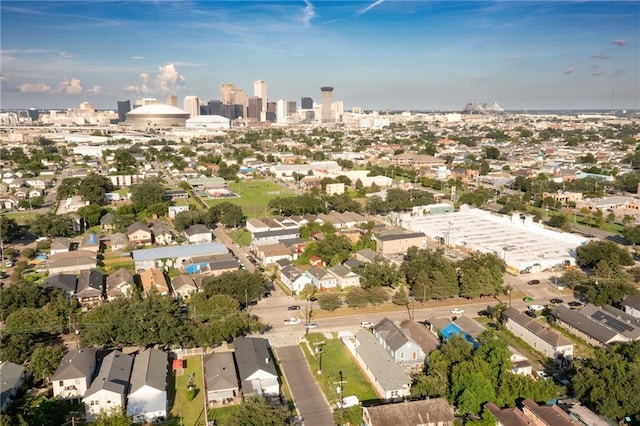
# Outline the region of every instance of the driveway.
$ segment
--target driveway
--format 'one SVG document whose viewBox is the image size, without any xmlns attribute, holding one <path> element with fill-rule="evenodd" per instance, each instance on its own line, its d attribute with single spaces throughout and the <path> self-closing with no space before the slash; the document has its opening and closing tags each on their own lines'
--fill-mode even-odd
<svg viewBox="0 0 640 426">
<path fill-rule="evenodd" d="M 292 395 L 293 400 L 298 412 L 305 426 L 331 426 L 335 424 L 330 406 L 310 370 L 300 346 L 287 346 L 275 349 L 284 376 Z"/>
</svg>

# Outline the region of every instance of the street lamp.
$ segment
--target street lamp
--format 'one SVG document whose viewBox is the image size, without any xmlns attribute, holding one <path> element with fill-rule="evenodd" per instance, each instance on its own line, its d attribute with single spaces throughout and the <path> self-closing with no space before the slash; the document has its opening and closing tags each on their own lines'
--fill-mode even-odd
<svg viewBox="0 0 640 426">
<path fill-rule="evenodd" d="M 512 287 L 511 285 L 507 285 L 505 288 L 506 291 L 509 298 L 509 307 L 513 306 L 512 305 L 511 298 L 511 293 Z"/>
</svg>

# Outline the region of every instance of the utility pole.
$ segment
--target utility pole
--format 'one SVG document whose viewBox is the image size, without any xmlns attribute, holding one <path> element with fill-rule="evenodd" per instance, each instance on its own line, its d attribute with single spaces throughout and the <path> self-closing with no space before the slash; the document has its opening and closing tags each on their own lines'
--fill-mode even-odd
<svg viewBox="0 0 640 426">
<path fill-rule="evenodd" d="M 348 382 L 344 381 L 343 376 L 342 370 L 340 370 L 339 372 L 340 380 L 337 382 L 333 382 L 339 386 L 337 388 L 338 392 L 340 405 L 339 403 L 340 411 L 340 426 L 344 425 L 343 424 L 344 412 L 344 384 Z"/>
<path fill-rule="evenodd" d="M 326 343 L 323 341 L 315 343 L 314 344 L 316 348 L 316 355 L 318 356 L 319 364 L 317 373 L 320 374 L 322 373 L 322 363 L 323 345 Z"/>
</svg>

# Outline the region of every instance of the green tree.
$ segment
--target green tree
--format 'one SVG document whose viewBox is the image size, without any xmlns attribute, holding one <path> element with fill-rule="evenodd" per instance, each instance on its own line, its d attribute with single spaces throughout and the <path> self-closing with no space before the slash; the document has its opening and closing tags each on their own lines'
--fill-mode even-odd
<svg viewBox="0 0 640 426">
<path fill-rule="evenodd" d="M 56 199 L 59 201 L 69 198 L 77 194 L 80 186 L 81 180 L 80 178 L 65 178 L 60 184 L 57 189 Z"/>
<path fill-rule="evenodd" d="M 250 273 L 246 271 L 236 271 L 232 272 L 226 272 L 216 277 L 205 277 L 202 281 L 202 285 L 204 289 L 204 293 L 209 297 L 214 294 L 225 294 L 231 296 L 243 306 L 247 306 L 248 302 L 259 300 L 268 287 L 268 283 L 263 275 L 258 273 Z"/>
<path fill-rule="evenodd" d="M 162 180 L 158 178 L 148 178 L 131 187 L 131 198 L 135 212 L 141 212 L 145 210 L 150 206 L 163 202 L 164 186 Z"/>
<path fill-rule="evenodd" d="M 637 245 L 640 241 L 640 225 L 637 225 L 633 226 L 625 226 L 625 227 L 621 232 L 622 236 L 630 243 L 634 245 Z"/>
<path fill-rule="evenodd" d="M 321 309 L 332 312 L 342 306 L 342 300 L 339 294 L 333 293 L 324 293 L 319 295 L 318 300 L 319 305 Z"/>
<path fill-rule="evenodd" d="M 412 246 L 407 252 L 407 259 L 401 266 L 401 270 L 414 298 L 423 301 L 431 298 L 440 300 L 455 296 L 459 293 L 457 272 L 452 262 L 444 256 L 444 252 L 441 248 L 437 250 L 421 249 Z"/>
<path fill-rule="evenodd" d="M 100 224 L 100 218 L 105 214 L 105 209 L 98 204 L 89 204 L 78 209 L 77 214 L 85 220 L 90 227 Z"/>
<path fill-rule="evenodd" d="M 357 308 L 366 307 L 369 302 L 368 292 L 362 288 L 358 287 L 354 287 L 349 289 L 345 298 L 345 301 L 350 308 Z"/>
<path fill-rule="evenodd" d="M 39 345 L 34 348 L 29 364 L 28 369 L 32 374 L 35 380 L 40 381 L 48 381 L 51 376 L 58 366 L 65 352 L 62 345 Z"/>
<path fill-rule="evenodd" d="M 393 295 L 392 300 L 393 303 L 400 306 L 406 306 L 409 304 L 409 300 L 407 292 L 405 286 L 400 286 L 400 287 L 397 292 Z"/>
<path fill-rule="evenodd" d="M 360 283 L 363 288 L 378 287 L 384 286 L 389 287 L 394 287 L 400 282 L 401 275 L 396 266 L 387 259 L 380 257 L 376 257 L 373 262 L 368 262 L 360 264 L 356 269 L 356 272 L 360 275 L 361 279 Z"/>
<path fill-rule="evenodd" d="M 21 228 L 13 218 L 3 217 L 0 223 L 0 234 L 4 243 L 6 244 L 15 242 L 23 233 Z"/>
<path fill-rule="evenodd" d="M 576 248 L 577 260 L 578 265 L 588 268 L 595 268 L 600 261 L 605 261 L 613 265 L 629 266 L 633 265 L 633 258 L 627 249 L 611 241 L 595 240 L 585 245 Z"/>
<path fill-rule="evenodd" d="M 457 263 L 459 270 L 460 296 L 472 298 L 484 295 L 494 295 L 499 293 L 502 289 L 504 270 L 505 272 L 505 263 L 498 257 L 492 253 L 483 254 L 478 252 L 473 253 Z"/>
<path fill-rule="evenodd" d="M 243 403 L 233 417 L 229 419 L 228 426 L 280 426 L 285 424 L 288 414 L 287 410 L 282 405 L 274 405 L 264 398 L 251 398 Z"/>
<path fill-rule="evenodd" d="M 74 230 L 73 223 L 70 217 L 66 215 L 57 215 L 50 213 L 49 213 L 38 216 L 30 222 L 29 229 L 31 234 L 52 238 L 55 237 L 69 237 L 74 235 Z"/>
<path fill-rule="evenodd" d="M 109 178 L 105 176 L 94 173 L 91 173 L 85 177 L 79 185 L 76 193 L 84 198 L 83 199 L 91 204 L 101 205 L 106 203 L 105 193 L 113 191 L 114 187 Z"/>
<path fill-rule="evenodd" d="M 133 426 L 134 424 L 131 418 L 128 417 L 123 409 L 118 409 L 117 408 L 107 411 L 101 411 L 92 423 L 93 426 Z"/>
</svg>

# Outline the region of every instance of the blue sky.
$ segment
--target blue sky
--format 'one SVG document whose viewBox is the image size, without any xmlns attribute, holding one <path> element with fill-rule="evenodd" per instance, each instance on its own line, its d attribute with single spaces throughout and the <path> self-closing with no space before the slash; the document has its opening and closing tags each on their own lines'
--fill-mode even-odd
<svg viewBox="0 0 640 426">
<path fill-rule="evenodd" d="M 302 95 L 320 99 L 320 86 L 334 86 L 334 100 L 342 100 L 347 109 L 358 105 L 367 109 L 462 109 L 467 102 L 497 102 L 506 109 L 541 109 L 640 108 L 640 2 L 462 1 L 405 1 L 401 0 L 341 1 L 154 1 L 64 1 L 5 1 L 0 2 L 2 94 L 0 108 L 74 108 L 85 99 L 99 108 L 114 109 L 118 100 L 177 95 L 181 106 L 184 95 L 195 95 L 206 101 L 220 98 L 219 85 L 230 82 L 253 95 L 253 80 L 266 80 L 270 100 L 285 99 L 299 102 Z"/>
</svg>

